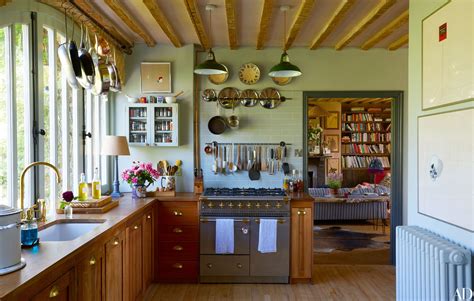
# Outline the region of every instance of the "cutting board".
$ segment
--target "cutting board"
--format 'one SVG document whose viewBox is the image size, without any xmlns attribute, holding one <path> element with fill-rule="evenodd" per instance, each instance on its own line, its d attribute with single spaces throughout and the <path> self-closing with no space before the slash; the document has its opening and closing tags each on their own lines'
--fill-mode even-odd
<svg viewBox="0 0 474 301">
<path fill-rule="evenodd" d="M 119 201 L 117 200 L 113 200 L 104 206 L 100 207 L 80 208 L 73 208 L 73 214 L 98 214 L 107 212 L 119 205 Z M 62 209 L 58 209 L 55 211 L 59 214 L 64 214 L 64 210 Z"/>
<path fill-rule="evenodd" d="M 79 208 L 95 208 L 102 207 L 106 205 L 112 201 L 112 197 L 110 196 L 103 196 L 99 199 L 89 199 L 86 201 L 81 201 L 71 202 L 71 205 L 74 209 Z"/>
</svg>

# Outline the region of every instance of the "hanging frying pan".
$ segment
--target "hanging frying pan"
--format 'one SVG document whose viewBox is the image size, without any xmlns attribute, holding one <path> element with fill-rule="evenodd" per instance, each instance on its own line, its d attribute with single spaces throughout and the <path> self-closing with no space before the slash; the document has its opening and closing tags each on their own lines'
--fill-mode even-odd
<svg viewBox="0 0 474 301">
<path fill-rule="evenodd" d="M 65 32 L 66 36 L 66 42 L 58 46 L 58 50 L 57 51 L 58 57 L 61 63 L 61 71 L 66 77 L 66 79 L 68 83 L 72 88 L 77 89 L 79 88 L 79 84 L 76 78 L 75 72 L 73 68 L 69 54 L 69 52 L 67 40 L 67 16 L 66 11 L 64 12 L 66 28 Z"/>
<path fill-rule="evenodd" d="M 81 71 L 82 77 L 78 78 L 77 79 L 84 88 L 89 90 L 92 89 L 94 82 L 94 77 L 95 73 L 93 60 L 91 54 L 87 50 L 85 44 L 88 38 L 88 34 L 87 29 L 84 36 L 83 33 L 82 24 L 81 26 L 81 42 L 79 52 L 79 58 L 81 65 Z"/>
<path fill-rule="evenodd" d="M 208 123 L 208 128 L 211 133 L 215 135 L 219 135 L 223 133 L 224 133 L 227 128 L 227 124 L 225 119 L 223 117 L 219 116 L 215 116 L 211 118 Z"/>
<path fill-rule="evenodd" d="M 108 68 L 106 62 L 106 58 L 98 55 L 96 50 L 95 52 L 91 52 L 95 67 L 95 74 L 94 85 L 91 91 L 94 95 L 100 95 L 109 92 L 110 88 L 110 77 Z M 97 35 L 96 37 L 96 48 L 97 46 Z"/>
<path fill-rule="evenodd" d="M 79 59 L 78 49 L 76 44 L 74 40 L 74 21 L 73 23 L 73 29 L 71 39 L 68 46 L 70 60 L 76 77 L 82 77 L 81 64 L 81 63 Z"/>
</svg>

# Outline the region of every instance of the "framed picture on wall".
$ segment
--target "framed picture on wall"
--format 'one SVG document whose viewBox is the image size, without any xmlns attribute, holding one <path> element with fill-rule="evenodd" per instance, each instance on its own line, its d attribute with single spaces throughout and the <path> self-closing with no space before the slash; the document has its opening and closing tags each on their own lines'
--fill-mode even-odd
<svg viewBox="0 0 474 301">
<path fill-rule="evenodd" d="M 329 116 L 326 116 L 325 119 L 325 129 L 333 129 L 338 130 L 339 128 L 339 112 L 337 111 L 329 111 Z"/>
<path fill-rule="evenodd" d="M 328 146 L 331 151 L 331 152 L 335 153 L 339 152 L 339 135 L 324 135 L 324 141 Z"/>
<path fill-rule="evenodd" d="M 172 93 L 171 84 L 171 62 L 141 62 L 141 89 L 142 93 Z"/>
<path fill-rule="evenodd" d="M 328 158 L 326 161 L 326 176 L 330 173 L 340 173 L 339 164 L 339 158 Z"/>
</svg>

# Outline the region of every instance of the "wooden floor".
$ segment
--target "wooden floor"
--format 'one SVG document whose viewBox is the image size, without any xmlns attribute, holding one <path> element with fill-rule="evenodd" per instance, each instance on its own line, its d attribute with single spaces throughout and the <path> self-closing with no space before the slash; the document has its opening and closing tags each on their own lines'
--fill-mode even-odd
<svg viewBox="0 0 474 301">
<path fill-rule="evenodd" d="M 314 265 L 314 284 L 279 285 L 273 284 L 155 284 L 148 291 L 145 300 L 170 300 L 174 301 L 205 300 L 250 300 L 254 301 L 295 300 L 301 301 L 310 300 L 315 301 L 319 300 L 328 301 L 355 300 L 359 301 L 370 300 L 395 300 L 395 267 L 384 265 Z"/>
</svg>

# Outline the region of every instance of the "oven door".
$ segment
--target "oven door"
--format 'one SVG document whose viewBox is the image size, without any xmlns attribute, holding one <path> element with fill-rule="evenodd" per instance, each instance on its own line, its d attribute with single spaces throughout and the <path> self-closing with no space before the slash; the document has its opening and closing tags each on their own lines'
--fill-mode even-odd
<svg viewBox="0 0 474 301">
<path fill-rule="evenodd" d="M 216 218 L 214 217 L 202 217 L 200 225 L 200 255 L 209 255 L 216 254 L 215 250 Z M 234 254 L 249 254 L 250 230 L 250 220 L 247 218 L 234 218 Z"/>
<path fill-rule="evenodd" d="M 284 218 L 275 218 L 278 220 L 277 225 L 277 252 L 273 253 L 260 253 L 258 249 L 259 231 L 260 219 L 252 219 L 250 229 L 251 234 L 250 253 L 251 257 L 250 268 L 250 276 L 289 276 L 289 258 L 290 236 L 290 221 L 288 216 Z"/>
</svg>

